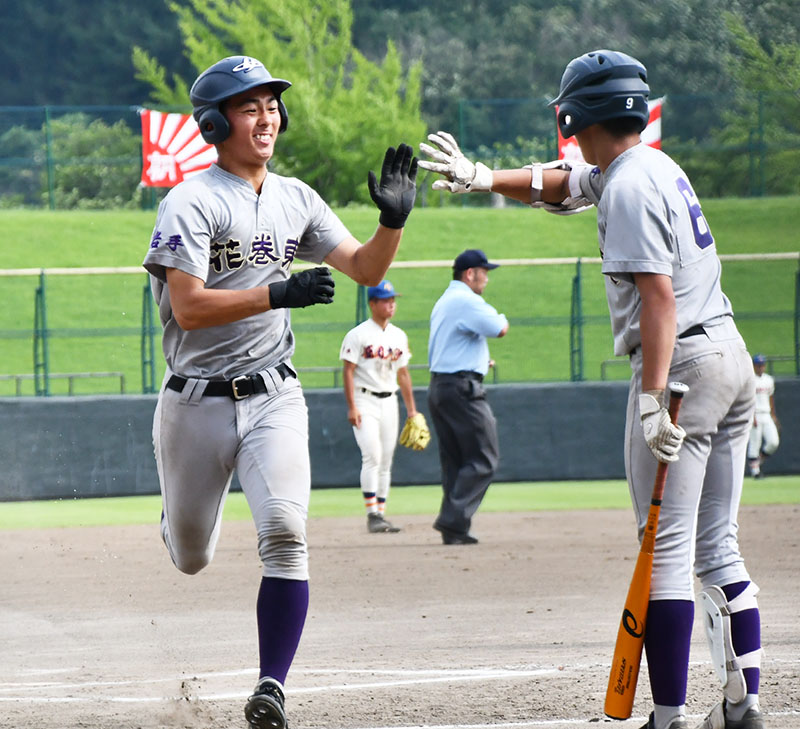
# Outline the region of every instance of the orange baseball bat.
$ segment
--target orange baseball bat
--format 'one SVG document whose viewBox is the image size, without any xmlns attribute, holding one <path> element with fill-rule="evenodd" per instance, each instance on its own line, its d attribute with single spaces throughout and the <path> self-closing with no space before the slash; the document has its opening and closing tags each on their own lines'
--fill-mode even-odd
<svg viewBox="0 0 800 729">
<path fill-rule="evenodd" d="M 611 718 L 622 720 L 630 717 L 634 700 L 644 642 L 646 618 L 649 603 L 651 579 L 655 541 L 668 464 L 659 461 L 656 474 L 647 521 L 637 560 L 627 595 L 618 631 L 605 700 L 604 713 Z M 671 421 L 676 423 L 683 395 L 689 390 L 688 386 L 679 382 L 673 382 L 669 384 L 670 393 L 669 410 Z"/>
</svg>

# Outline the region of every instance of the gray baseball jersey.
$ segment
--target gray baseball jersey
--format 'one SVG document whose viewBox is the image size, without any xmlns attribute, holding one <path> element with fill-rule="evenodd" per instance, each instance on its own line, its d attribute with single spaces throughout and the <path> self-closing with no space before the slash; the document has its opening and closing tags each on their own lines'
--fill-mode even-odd
<svg viewBox="0 0 800 729">
<path fill-rule="evenodd" d="M 165 269 L 176 268 L 203 280 L 207 288 L 248 289 L 288 278 L 295 257 L 319 263 L 350 234 L 317 193 L 301 181 L 268 173 L 259 194 L 243 179 L 214 166 L 172 189 L 160 205 L 151 242 L 143 264 L 150 274 L 163 328 L 163 348 L 169 371 L 188 380 L 180 391 L 162 386 L 154 417 L 153 440 L 163 498 L 162 535 L 174 563 L 184 572 L 196 573 L 211 561 L 220 529 L 222 508 L 235 469 L 250 506 L 256 527 L 264 577 L 308 580 L 305 526 L 310 489 L 307 408 L 298 379 L 280 374 L 276 368 L 289 360 L 295 348 L 288 309 L 276 309 L 224 325 L 184 331 L 173 317 Z M 235 401 L 229 397 L 205 396 L 206 380 L 223 380 L 259 373 L 267 391 Z"/>
<path fill-rule="evenodd" d="M 733 320 L 731 305 L 720 286 L 720 264 L 713 237 L 687 176 L 674 161 L 658 150 L 639 144 L 620 154 L 603 173 L 588 167 L 579 174 L 581 193 L 597 206 L 599 239 L 616 355 L 631 354 L 632 377 L 628 400 L 625 451 L 626 470 L 641 537 L 645 529 L 657 464 L 645 441 L 640 422 L 638 395 L 642 390 L 642 359 L 640 325 L 641 299 L 632 274 L 639 272 L 670 276 L 676 302 L 677 332 L 668 379 L 682 381 L 691 388 L 682 403 L 680 421 L 687 434 L 678 461 L 670 465 L 655 550 L 651 600 L 694 600 L 692 566 L 704 586 L 750 580 L 738 548 L 736 516 L 742 487 L 747 441 L 754 399 L 752 363 Z"/>
<path fill-rule="evenodd" d="M 626 355 L 640 345 L 639 319 L 641 303 L 633 278 L 634 273 L 656 273 L 671 276 L 675 296 L 678 334 L 697 324 L 714 324 L 732 315 L 732 306 L 720 287 L 721 266 L 716 251 L 715 242 L 703 215 L 699 202 L 685 174 L 677 164 L 661 151 L 639 144 L 619 155 L 602 175 L 597 168 L 586 168 L 579 183 L 583 194 L 597 206 L 599 240 L 616 355 Z"/>
<path fill-rule="evenodd" d="M 160 205 L 149 251 L 144 260 L 144 267 L 152 276 L 152 284 L 163 328 L 163 351 L 170 370 L 183 376 L 210 379 L 227 379 L 264 370 L 288 360 L 294 352 L 294 336 L 290 330 L 290 309 L 272 310 L 222 326 L 185 331 L 179 327 L 172 314 L 164 269 L 172 267 L 202 279 L 208 288 L 243 289 L 266 285 L 289 277 L 292 261 L 296 258 L 318 263 L 350 233 L 315 191 L 300 180 L 268 173 L 259 196 L 245 180 L 212 165 L 209 169 L 172 189 Z"/>
</svg>

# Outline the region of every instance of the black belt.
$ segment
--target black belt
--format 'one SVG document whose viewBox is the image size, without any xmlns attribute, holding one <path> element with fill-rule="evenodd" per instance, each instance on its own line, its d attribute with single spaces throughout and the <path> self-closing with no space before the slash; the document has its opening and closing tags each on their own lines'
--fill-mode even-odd
<svg viewBox="0 0 800 729">
<path fill-rule="evenodd" d="M 694 336 L 705 335 L 706 331 L 703 325 L 694 325 L 677 336 L 678 339 L 682 339 Z M 630 351 L 629 356 L 634 355 L 638 351 L 639 347 L 637 346 Z"/>
<path fill-rule="evenodd" d="M 211 380 L 207 384 L 202 396 L 227 396 L 234 400 L 241 400 L 258 393 L 266 393 L 268 389 L 259 374 L 241 376 L 228 380 Z M 188 379 L 176 375 L 172 375 L 165 385 L 168 388 L 181 393 Z M 285 364 L 281 363 L 275 369 L 284 381 L 288 377 L 296 377 L 295 373 Z"/>
<path fill-rule="evenodd" d="M 473 371 L 456 371 L 458 372 L 446 373 L 436 373 L 438 372 L 431 373 L 435 376 L 447 376 L 463 378 L 472 379 L 482 382 L 484 378 L 483 374 Z"/>
<path fill-rule="evenodd" d="M 393 392 L 374 392 L 365 388 L 360 388 L 362 393 L 367 393 L 375 397 L 380 398 L 387 398 L 393 395 Z"/>
</svg>

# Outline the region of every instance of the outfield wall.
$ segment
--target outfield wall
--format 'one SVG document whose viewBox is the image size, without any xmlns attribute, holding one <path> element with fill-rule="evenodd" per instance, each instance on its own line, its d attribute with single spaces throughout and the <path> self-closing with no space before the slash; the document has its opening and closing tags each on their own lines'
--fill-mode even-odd
<svg viewBox="0 0 800 729">
<path fill-rule="evenodd" d="M 28 500 L 159 493 L 151 436 L 151 426 L 156 397 L 128 396 L 25 398 L 0 398 L 0 500 Z M 627 382 L 594 382 L 487 386 L 488 395 L 498 421 L 501 455 L 496 481 L 612 479 L 624 478 L 623 445 Z M 342 390 L 308 390 L 313 487 L 357 486 L 361 458 L 347 420 Z M 777 379 L 776 406 L 783 427 L 781 445 L 764 470 L 773 474 L 800 473 L 800 378 Z M 393 484 L 439 484 L 438 454 L 435 433 L 430 446 L 422 453 L 396 448 Z M 428 416 L 425 387 L 414 389 L 418 407 Z"/>
</svg>

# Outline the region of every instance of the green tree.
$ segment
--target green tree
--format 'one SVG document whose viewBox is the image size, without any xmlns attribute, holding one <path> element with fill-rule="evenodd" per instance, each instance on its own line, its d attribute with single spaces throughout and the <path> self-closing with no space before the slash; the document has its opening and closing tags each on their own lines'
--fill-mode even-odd
<svg viewBox="0 0 800 729">
<path fill-rule="evenodd" d="M 729 57 L 738 88 L 723 116 L 723 123 L 713 136 L 716 143 L 738 153 L 730 154 L 726 164 L 720 166 L 718 173 L 724 176 L 729 186 L 728 194 L 752 195 L 800 193 L 800 81 L 800 44 L 789 36 L 780 42 L 760 41 L 755 32 L 748 30 L 742 17 L 728 13 L 726 21 L 734 41 Z"/>
<path fill-rule="evenodd" d="M 331 204 L 342 205 L 354 201 L 369 201 L 366 180 L 368 169 L 378 170 L 387 146 L 405 142 L 413 145 L 424 136 L 425 126 L 420 115 L 421 63 L 414 63 L 404 72 L 397 48 L 390 42 L 382 62 L 372 62 L 351 45 L 352 12 L 349 0 L 284 0 L 278 4 L 269 0 L 192 0 L 187 6 L 174 2 L 169 5 L 177 15 L 187 57 L 198 72 L 223 57 L 241 53 L 261 59 L 273 75 L 290 80 L 294 85 L 283 96 L 290 116 L 289 130 L 280 138 L 273 168 L 278 172 L 299 177 L 319 191 Z M 171 75 L 144 49 L 135 48 L 133 57 L 138 76 L 152 85 L 154 102 L 166 106 L 186 105 L 189 83 L 178 76 Z"/>
<path fill-rule="evenodd" d="M 86 209 L 133 207 L 139 198 L 138 185 L 141 167 L 139 148 L 140 138 L 121 120 L 110 125 L 101 119 L 93 119 L 82 113 L 70 113 L 50 121 L 50 134 L 52 142 L 54 161 L 54 191 L 56 207 L 60 209 L 82 208 Z M 42 195 L 46 198 L 48 193 L 44 191 Z"/>
</svg>

